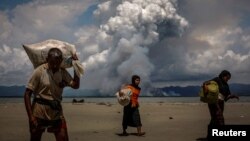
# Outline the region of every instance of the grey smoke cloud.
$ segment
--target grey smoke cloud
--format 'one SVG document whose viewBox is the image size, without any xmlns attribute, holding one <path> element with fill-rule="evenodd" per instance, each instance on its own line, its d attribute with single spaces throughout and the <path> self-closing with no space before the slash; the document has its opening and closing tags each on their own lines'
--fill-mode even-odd
<svg viewBox="0 0 250 141">
<path fill-rule="evenodd" d="M 87 71 L 92 73 L 86 73 L 90 84 L 100 89 L 100 91 L 106 93 L 111 92 L 118 88 L 123 83 L 130 83 L 130 77 L 134 74 L 139 74 L 142 78 L 142 86 L 150 86 L 151 80 L 150 76 L 154 70 L 154 66 L 148 56 L 150 45 L 157 43 L 160 39 L 169 35 L 174 36 L 180 36 L 188 25 L 188 23 L 185 18 L 181 17 L 178 13 L 172 1 L 168 0 L 148 0 L 144 1 L 138 0 L 124 0 L 122 1 L 108 1 L 98 5 L 98 8 L 95 12 L 96 18 L 100 18 L 101 23 L 100 28 L 96 30 L 95 35 L 93 40 L 93 34 L 88 37 L 80 37 L 79 43 L 85 46 L 83 50 L 94 46 L 96 53 L 91 54 L 83 63 Z M 94 78 L 99 78 L 99 81 L 93 82 Z M 92 38 L 93 43 L 90 43 L 90 38 Z M 87 43 L 91 46 L 86 46 Z M 88 82 L 83 82 L 87 85 Z"/>
</svg>

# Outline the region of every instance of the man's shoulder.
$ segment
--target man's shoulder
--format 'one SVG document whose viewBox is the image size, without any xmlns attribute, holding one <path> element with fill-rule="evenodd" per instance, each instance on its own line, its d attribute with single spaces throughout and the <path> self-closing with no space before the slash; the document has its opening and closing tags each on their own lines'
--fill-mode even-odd
<svg viewBox="0 0 250 141">
<path fill-rule="evenodd" d="M 35 68 L 35 70 L 44 69 L 48 69 L 48 65 L 49 64 L 45 63 L 43 64 L 42 64 L 39 66 Z"/>
<path fill-rule="evenodd" d="M 43 64 L 41 65 L 36 68 L 35 68 L 33 73 L 37 74 L 38 72 L 38 74 L 44 72 L 48 67 L 48 65 L 47 64 Z"/>
</svg>

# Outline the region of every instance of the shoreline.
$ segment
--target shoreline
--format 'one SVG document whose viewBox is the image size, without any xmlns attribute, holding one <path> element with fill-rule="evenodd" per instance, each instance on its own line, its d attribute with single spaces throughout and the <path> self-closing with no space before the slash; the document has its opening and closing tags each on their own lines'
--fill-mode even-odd
<svg viewBox="0 0 250 141">
<path fill-rule="evenodd" d="M 139 97 L 139 102 L 142 103 L 204 103 L 200 101 L 199 97 Z M 101 102 L 115 104 L 117 103 L 117 98 L 115 97 L 73 97 L 71 98 L 63 97 L 62 103 L 72 103 L 74 98 L 75 99 L 78 101 L 80 100 L 84 100 L 84 103 L 99 103 Z M 13 98 L 1 98 L 0 96 L 0 104 L 3 103 L 23 103 L 24 101 L 23 97 Z M 234 99 L 228 101 L 225 103 L 250 103 L 250 98 L 249 96 L 245 97 L 241 96 L 239 101 L 238 101 Z"/>
</svg>

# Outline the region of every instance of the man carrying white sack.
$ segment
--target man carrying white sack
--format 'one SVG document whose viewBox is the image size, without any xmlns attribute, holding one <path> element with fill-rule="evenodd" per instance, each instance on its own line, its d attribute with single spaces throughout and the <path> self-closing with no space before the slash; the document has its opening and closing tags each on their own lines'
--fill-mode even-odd
<svg viewBox="0 0 250 141">
<path fill-rule="evenodd" d="M 52 48 L 59 48 L 62 53 L 62 61 L 60 65 L 60 67 L 65 68 L 69 68 L 73 67 L 74 69 L 74 70 L 79 77 L 83 75 L 84 72 L 83 67 L 79 60 L 75 60 L 71 57 L 75 54 L 76 54 L 76 49 L 74 45 L 63 41 L 53 39 L 49 39 L 42 42 L 26 45 L 28 44 L 23 45 L 23 47 L 27 54 L 35 69 L 36 68 L 46 62 L 48 51 Z"/>
<path fill-rule="evenodd" d="M 45 63 L 35 68 L 33 73 L 27 84 L 24 96 L 25 105 L 29 120 L 30 132 L 30 141 L 40 141 L 43 133 L 47 128 L 47 132 L 54 133 L 55 137 L 57 141 L 69 141 L 67 130 L 66 122 L 63 113 L 62 107 L 61 105 L 63 88 L 68 86 L 74 89 L 78 89 L 80 84 L 80 80 L 78 76 L 74 70 L 74 77 L 72 77 L 66 69 L 61 67 L 61 64 L 63 60 L 63 54 L 61 50 L 57 48 L 51 48 L 48 52 L 47 58 Z M 72 57 L 73 60 L 78 60 L 77 56 L 75 53 Z M 31 104 L 31 97 L 32 93 L 34 96 L 33 102 Z"/>
</svg>

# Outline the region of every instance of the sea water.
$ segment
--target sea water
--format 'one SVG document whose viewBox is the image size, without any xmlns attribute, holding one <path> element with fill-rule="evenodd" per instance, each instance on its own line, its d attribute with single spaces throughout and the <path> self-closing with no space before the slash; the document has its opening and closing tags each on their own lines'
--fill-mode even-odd
<svg viewBox="0 0 250 141">
<path fill-rule="evenodd" d="M 139 97 L 139 102 L 142 103 L 200 103 L 199 97 Z M 108 103 L 116 103 L 117 101 L 116 97 L 76 97 L 78 98 L 72 97 L 64 97 L 62 102 L 65 103 L 71 103 L 73 99 L 79 100 L 84 99 L 84 102 L 87 103 L 101 103 L 99 102 Z M 15 97 L 11 98 L 1 97 L 0 100 L 0 104 L 7 103 L 24 103 L 24 98 L 20 97 Z M 250 96 L 242 96 L 238 102 L 236 99 L 233 99 L 228 101 L 229 103 L 244 102 L 250 102 Z"/>
</svg>

